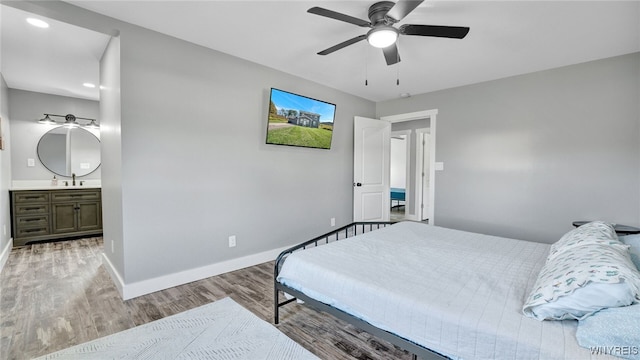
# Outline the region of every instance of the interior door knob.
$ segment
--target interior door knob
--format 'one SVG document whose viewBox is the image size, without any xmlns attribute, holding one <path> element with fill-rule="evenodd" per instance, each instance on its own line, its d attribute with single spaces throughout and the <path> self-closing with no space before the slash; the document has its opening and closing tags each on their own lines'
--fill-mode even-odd
<svg viewBox="0 0 640 360">
<path fill-rule="evenodd" d="M 361 187 L 362 185 L 359 181 L 358 183 L 354 183 L 354 186 Z"/>
</svg>

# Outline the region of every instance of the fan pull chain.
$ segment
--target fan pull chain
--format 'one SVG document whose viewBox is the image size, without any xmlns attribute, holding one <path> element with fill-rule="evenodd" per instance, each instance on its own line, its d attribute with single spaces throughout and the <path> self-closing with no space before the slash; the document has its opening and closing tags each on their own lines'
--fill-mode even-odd
<svg viewBox="0 0 640 360">
<path fill-rule="evenodd" d="M 399 57 L 400 52 L 399 39 L 397 39 L 396 44 L 397 49 L 396 56 L 396 60 L 397 60 L 396 64 L 396 68 L 397 74 L 396 72 L 397 77 L 396 81 L 396 85 L 399 86 L 400 82 L 399 83 L 400 64 L 400 55 Z"/>
<path fill-rule="evenodd" d="M 368 86 L 368 59 L 369 49 L 368 45 L 365 49 L 365 86 Z"/>
</svg>

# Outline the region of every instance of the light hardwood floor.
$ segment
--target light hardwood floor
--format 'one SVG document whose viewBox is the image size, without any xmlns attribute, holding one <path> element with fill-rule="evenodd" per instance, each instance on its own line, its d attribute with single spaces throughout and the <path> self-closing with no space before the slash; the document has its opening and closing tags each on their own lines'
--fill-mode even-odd
<svg viewBox="0 0 640 360">
<path fill-rule="evenodd" d="M 102 264 L 102 237 L 75 240 L 35 244 L 13 250 L 0 276 L 0 359 L 30 359 L 187 310 L 228 296 L 269 323 L 273 323 L 273 261 L 157 292 L 123 302 Z M 384 341 L 359 330 L 328 314 L 320 313 L 297 304 L 289 304 L 281 309 L 278 329 L 322 359 L 411 359 L 411 355 Z"/>
</svg>

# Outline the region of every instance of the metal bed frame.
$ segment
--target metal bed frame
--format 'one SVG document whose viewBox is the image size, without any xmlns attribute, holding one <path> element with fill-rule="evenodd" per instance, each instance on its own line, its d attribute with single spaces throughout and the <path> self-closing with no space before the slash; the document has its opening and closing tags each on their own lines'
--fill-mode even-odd
<svg viewBox="0 0 640 360">
<path fill-rule="evenodd" d="M 380 329 L 361 319 L 336 308 L 311 298 L 303 293 L 278 282 L 277 278 L 283 263 L 288 255 L 295 252 L 341 240 L 389 226 L 396 222 L 355 222 L 338 229 L 304 242 L 281 252 L 275 261 L 274 270 L 274 324 L 279 324 L 279 308 L 299 299 L 303 301 L 305 305 L 316 310 L 328 313 L 390 343 L 410 352 L 415 360 L 419 357 L 426 360 L 441 360 L 448 359 L 448 357 L 413 342 L 390 332 Z M 294 297 L 282 302 L 278 299 L 281 291 Z"/>
</svg>

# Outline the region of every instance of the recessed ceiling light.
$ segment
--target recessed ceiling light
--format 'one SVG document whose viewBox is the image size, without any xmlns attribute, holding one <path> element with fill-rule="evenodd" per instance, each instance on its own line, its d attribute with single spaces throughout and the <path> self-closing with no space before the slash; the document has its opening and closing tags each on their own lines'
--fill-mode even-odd
<svg viewBox="0 0 640 360">
<path fill-rule="evenodd" d="M 41 28 L 48 28 L 49 26 L 50 25 L 46 22 L 42 20 L 34 18 L 27 18 L 27 22 L 32 25 Z"/>
<path fill-rule="evenodd" d="M 95 88 L 96 86 L 95 84 L 86 82 L 87 83 L 83 83 L 83 87 L 84 86 L 88 88 Z"/>
</svg>

